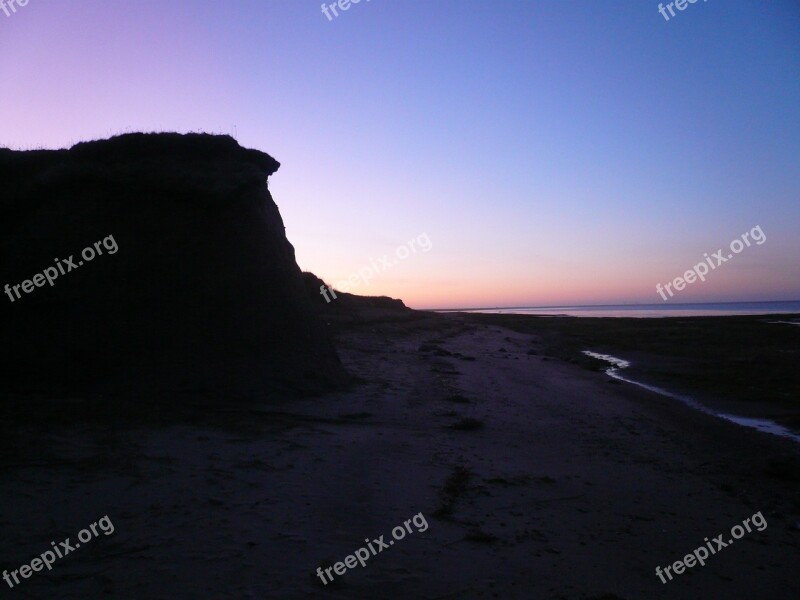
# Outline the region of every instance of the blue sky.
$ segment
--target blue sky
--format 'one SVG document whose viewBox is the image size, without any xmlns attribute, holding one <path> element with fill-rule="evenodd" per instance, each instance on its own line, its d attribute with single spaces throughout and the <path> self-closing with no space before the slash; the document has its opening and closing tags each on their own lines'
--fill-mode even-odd
<svg viewBox="0 0 800 600">
<path fill-rule="evenodd" d="M 800 299 L 800 3 L 733 0 L 699 1 L 665 22 L 656 3 L 570 0 L 525 1 L 363 0 L 329 22 L 316 2 L 281 0 L 134 2 L 32 0 L 11 16 L 0 13 L 0 144 L 18 148 L 55 147 L 132 130 L 208 131 L 235 134 L 242 144 L 269 152 L 283 164 L 269 182 L 302 267 L 336 283 L 424 232 L 432 242 L 430 251 L 413 253 L 352 292 L 398 296 L 414 307 L 436 307 L 661 302 L 654 285 L 670 280 L 758 224 L 768 242 L 748 249 L 703 282 L 688 287 L 674 301 Z"/>
</svg>

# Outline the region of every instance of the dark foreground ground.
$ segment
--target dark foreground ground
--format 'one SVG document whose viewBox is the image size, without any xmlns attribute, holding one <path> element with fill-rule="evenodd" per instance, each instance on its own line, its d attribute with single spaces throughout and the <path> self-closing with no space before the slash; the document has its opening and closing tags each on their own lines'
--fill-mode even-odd
<svg viewBox="0 0 800 600">
<path fill-rule="evenodd" d="M 193 599 L 334 598 L 634 600 L 718 598 L 796 600 L 800 593 L 800 445 L 728 423 L 643 390 L 615 382 L 602 373 L 571 362 L 585 335 L 622 352 L 639 339 L 632 324 L 623 323 L 614 341 L 591 325 L 558 321 L 561 331 L 488 318 L 376 311 L 371 318 L 332 323 L 344 364 L 360 380 L 351 390 L 312 399 L 233 405 L 220 398 L 141 398 L 134 410 L 108 410 L 105 398 L 80 399 L 3 397 L 0 435 L 0 569 L 14 570 L 87 526 L 108 514 L 114 533 L 100 535 L 12 589 L 1 581 L 2 597 L 36 598 Z M 760 512 L 768 526 L 748 534 L 664 585 L 655 574 L 720 534 L 727 543 L 732 527 Z M 318 567 L 329 568 L 380 536 L 395 543 L 325 586 L 315 574 Z M 392 529 L 421 514 L 402 540 L 392 540 Z"/>
</svg>

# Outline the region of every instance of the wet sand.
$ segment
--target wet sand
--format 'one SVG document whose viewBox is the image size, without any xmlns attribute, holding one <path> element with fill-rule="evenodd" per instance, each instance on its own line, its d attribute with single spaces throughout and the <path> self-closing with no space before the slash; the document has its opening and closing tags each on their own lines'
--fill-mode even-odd
<svg viewBox="0 0 800 600">
<path fill-rule="evenodd" d="M 630 363 L 624 372 L 625 378 L 698 403 L 713 412 L 774 421 L 800 434 L 800 335 L 795 323 L 800 322 L 800 315 L 784 315 L 776 322 L 776 315 L 757 315 L 709 317 L 631 318 L 588 318 L 508 315 L 469 315 L 464 317 L 473 322 L 504 326 L 540 337 L 547 354 L 596 370 L 605 369 L 608 365 L 586 357 L 586 351 L 612 356 Z"/>
<path fill-rule="evenodd" d="M 546 354 L 542 338 L 462 318 L 388 313 L 340 327 L 336 337 L 343 363 L 360 380 L 348 391 L 314 398 L 229 406 L 186 417 L 157 407 L 124 422 L 73 417 L 54 422 L 28 416 L 3 425 L 0 515 L 2 568 L 14 569 L 107 514 L 115 529 L 7 592 L 30 598 L 457 598 L 651 599 L 666 598 L 794 599 L 800 596 L 800 454 L 797 444 L 738 426 Z M 325 587 L 314 572 L 340 560 L 421 511 L 430 528 L 411 534 Z M 751 533 L 664 585 L 654 574 L 714 537 L 760 511 L 769 525 L 764 531 Z M 46 416 L 50 399 L 27 400 L 27 409 Z"/>
</svg>

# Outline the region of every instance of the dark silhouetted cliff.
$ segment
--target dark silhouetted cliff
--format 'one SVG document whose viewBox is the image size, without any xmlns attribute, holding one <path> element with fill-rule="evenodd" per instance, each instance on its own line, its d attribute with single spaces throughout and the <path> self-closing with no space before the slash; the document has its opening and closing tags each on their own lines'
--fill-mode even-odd
<svg viewBox="0 0 800 600">
<path fill-rule="evenodd" d="M 319 277 L 309 272 L 302 272 L 303 279 L 309 299 L 316 311 L 326 314 L 345 312 L 346 313 L 367 309 L 382 309 L 394 311 L 410 311 L 400 299 L 396 299 L 386 296 L 362 296 L 333 290 L 337 297 L 334 298 L 332 293 L 328 292 L 326 301 L 320 290 L 324 286 L 330 289 Z"/>
<path fill-rule="evenodd" d="M 327 333 L 312 310 L 279 212 L 267 188 L 267 179 L 280 165 L 265 153 L 244 149 L 228 136 L 161 134 L 133 134 L 77 145 L 68 150 L 19 152 L 0 149 L 0 229 L 2 233 L 0 285 L 19 285 L 72 256 L 77 266 L 83 249 L 111 236 L 118 249 L 113 255 L 101 242 L 103 254 L 25 294 L 22 288 L 2 296 L 2 389 L 28 391 L 203 391 L 244 397 L 282 390 L 321 391 L 343 384 L 347 378 Z"/>
</svg>

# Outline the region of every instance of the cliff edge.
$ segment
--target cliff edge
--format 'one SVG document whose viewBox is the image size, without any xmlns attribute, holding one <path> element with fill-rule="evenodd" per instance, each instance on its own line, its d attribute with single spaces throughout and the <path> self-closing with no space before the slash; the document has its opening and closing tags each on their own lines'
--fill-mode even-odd
<svg viewBox="0 0 800 600">
<path fill-rule="evenodd" d="M 319 392 L 342 386 L 348 380 L 327 332 L 311 309 L 291 244 L 286 237 L 283 223 L 266 181 L 281 165 L 264 152 L 244 149 L 231 137 L 200 134 L 130 134 L 76 145 L 67 150 L 27 151 L 0 150 L 0 285 L 4 285 L 1 316 L 2 389 L 9 391 L 56 392 L 198 391 L 249 397 L 286 392 Z"/>
</svg>

